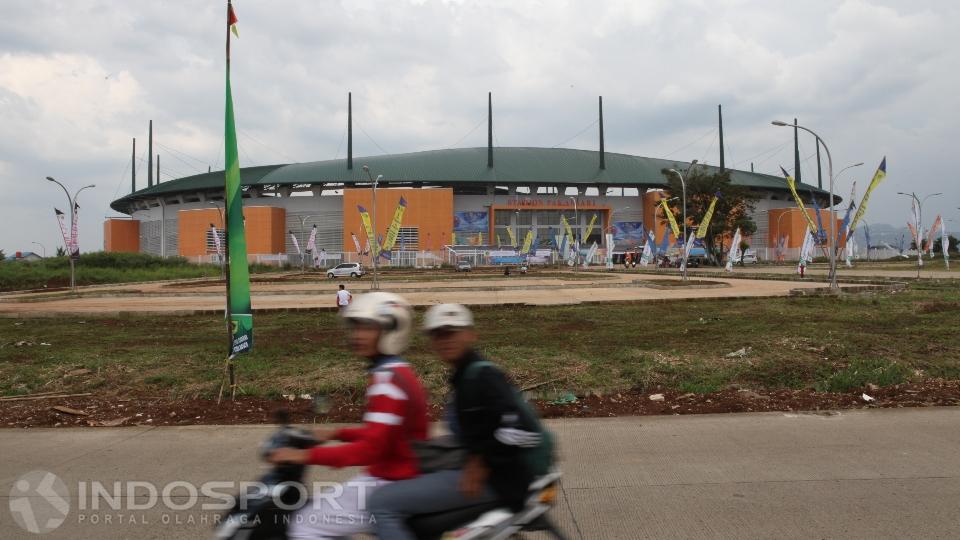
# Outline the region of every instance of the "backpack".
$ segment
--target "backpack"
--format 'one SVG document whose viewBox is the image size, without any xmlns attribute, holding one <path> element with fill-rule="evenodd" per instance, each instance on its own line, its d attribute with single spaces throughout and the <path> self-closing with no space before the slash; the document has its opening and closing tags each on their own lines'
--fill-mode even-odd
<svg viewBox="0 0 960 540">
<path fill-rule="evenodd" d="M 553 434 L 543 426 L 536 412 L 515 386 L 511 385 L 514 395 L 515 402 L 519 413 L 541 435 L 540 444 L 535 447 L 521 449 L 522 455 L 528 468 L 535 477 L 543 476 L 550 472 L 554 462 L 555 444 Z M 483 360 L 470 363 L 465 373 L 465 378 L 469 381 L 481 367 L 491 367 L 499 369 L 493 362 Z"/>
</svg>

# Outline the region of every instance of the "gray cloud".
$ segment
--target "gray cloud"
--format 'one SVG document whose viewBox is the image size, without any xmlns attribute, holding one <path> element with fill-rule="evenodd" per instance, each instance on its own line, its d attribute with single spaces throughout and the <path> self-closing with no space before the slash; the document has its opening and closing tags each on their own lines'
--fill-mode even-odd
<svg viewBox="0 0 960 540">
<path fill-rule="evenodd" d="M 769 126 L 769 120 L 798 118 L 826 138 L 840 167 L 861 160 L 868 165 L 844 174 L 837 189 L 845 195 L 853 178 L 865 185 L 883 154 L 889 157 L 889 177 L 872 199 L 869 217 L 899 225 L 908 217 L 908 205 L 895 191 L 945 192 L 924 211 L 960 219 L 960 191 L 949 178 L 953 143 L 958 137 L 960 47 L 947 38 L 960 20 L 960 8 L 950 1 L 841 1 L 777 2 L 729 0 L 563 2 L 395 1 L 308 2 L 236 0 L 241 39 L 234 42 L 233 79 L 243 165 L 327 159 L 345 155 L 346 93 L 354 92 L 355 155 L 485 145 L 484 120 L 487 90 L 494 93 L 496 143 L 502 145 L 596 148 L 596 95 L 604 95 L 607 150 L 717 163 L 716 104 L 724 104 L 727 161 L 748 169 L 751 158 L 763 173 L 793 164 L 790 130 Z M 147 120 L 153 118 L 164 180 L 222 165 L 224 5 L 198 0 L 143 2 L 7 0 L 0 28 L 0 183 L 5 191 L 0 207 L 10 226 L 0 229 L 0 246 L 9 252 L 39 240 L 52 249 L 59 235 L 50 206 L 64 206 L 62 192 L 41 179 L 50 174 L 75 187 L 96 182 L 98 189 L 83 193 L 82 246 L 94 250 L 103 244 L 100 223 L 112 199 L 129 191 L 130 138 L 138 138 L 138 154 L 144 156 Z M 813 159 L 802 165 L 806 181 L 815 178 Z M 801 140 L 805 158 L 814 151 L 812 137 Z M 143 186 L 147 170 L 141 165 L 137 174 Z"/>
</svg>

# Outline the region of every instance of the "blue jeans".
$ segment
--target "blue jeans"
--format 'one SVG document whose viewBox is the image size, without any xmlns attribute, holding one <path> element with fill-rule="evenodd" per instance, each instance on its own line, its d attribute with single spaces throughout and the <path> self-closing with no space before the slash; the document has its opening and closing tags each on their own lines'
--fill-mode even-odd
<svg viewBox="0 0 960 540">
<path fill-rule="evenodd" d="M 383 540 L 415 540 L 414 536 L 406 524 L 406 520 L 413 515 L 439 512 L 488 503 L 498 499 L 488 485 L 479 497 L 467 498 L 458 488 L 462 470 L 444 470 L 407 480 L 394 482 L 378 488 L 370 497 L 369 506 L 376 523 L 378 537 Z"/>
</svg>

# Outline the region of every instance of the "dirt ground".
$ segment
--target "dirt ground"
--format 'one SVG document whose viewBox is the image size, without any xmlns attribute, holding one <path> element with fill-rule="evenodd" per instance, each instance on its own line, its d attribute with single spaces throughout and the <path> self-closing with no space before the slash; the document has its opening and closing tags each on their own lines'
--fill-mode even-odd
<svg viewBox="0 0 960 540">
<path fill-rule="evenodd" d="M 19 401 L 0 401 L 0 427 L 13 428 L 42 427 L 109 427 L 139 425 L 257 424 L 272 423 L 277 409 L 287 410 L 293 423 L 359 422 L 364 405 L 343 400 L 327 403 L 321 415 L 312 399 L 295 396 L 293 400 L 242 397 L 232 401 L 226 397 L 219 406 L 213 399 L 172 399 L 160 397 L 93 396 Z M 575 402 L 562 404 L 539 401 L 534 402 L 545 418 L 634 416 L 769 411 L 819 412 L 823 414 L 842 409 L 960 406 L 960 381 L 931 380 L 880 388 L 864 388 L 846 393 L 832 393 L 798 390 L 756 391 L 733 386 L 722 391 L 702 394 L 652 391 L 630 391 L 607 395 L 578 396 Z M 433 404 L 429 412 L 433 420 L 440 417 L 441 407 Z"/>
</svg>

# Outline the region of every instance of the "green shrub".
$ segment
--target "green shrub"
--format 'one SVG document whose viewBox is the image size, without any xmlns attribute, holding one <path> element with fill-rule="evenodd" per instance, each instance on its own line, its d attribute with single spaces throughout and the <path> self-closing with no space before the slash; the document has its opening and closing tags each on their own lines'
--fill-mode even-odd
<svg viewBox="0 0 960 540">
<path fill-rule="evenodd" d="M 815 386 L 819 391 L 844 392 L 863 387 L 869 383 L 879 386 L 888 386 L 903 383 L 907 381 L 910 371 L 907 367 L 896 362 L 877 359 L 871 360 L 855 360 L 843 368 L 831 374 Z"/>
</svg>

